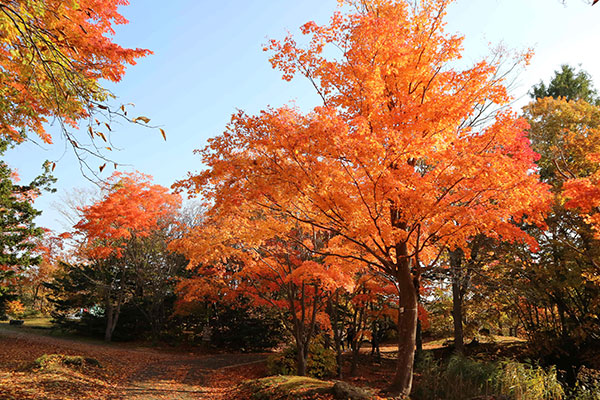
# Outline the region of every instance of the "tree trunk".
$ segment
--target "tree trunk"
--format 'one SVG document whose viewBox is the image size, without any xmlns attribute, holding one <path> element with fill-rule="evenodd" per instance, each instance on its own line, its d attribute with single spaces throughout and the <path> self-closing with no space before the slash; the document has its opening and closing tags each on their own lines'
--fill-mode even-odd
<svg viewBox="0 0 600 400">
<path fill-rule="evenodd" d="M 106 301 L 105 310 L 106 321 L 106 325 L 104 339 L 105 342 L 110 342 L 112 338 L 112 334 L 113 330 L 112 328 L 113 324 L 113 307 L 110 301 L 110 297 L 108 297 Z"/>
<path fill-rule="evenodd" d="M 421 322 L 418 318 L 417 320 L 416 341 L 416 348 L 417 358 L 422 353 L 423 349 L 422 328 Z"/>
<path fill-rule="evenodd" d="M 454 343 L 456 351 L 462 354 L 464 353 L 464 337 L 463 326 L 462 297 L 460 293 L 459 283 L 453 280 L 452 284 L 453 302 L 453 309 L 452 313 L 454 326 Z"/>
<path fill-rule="evenodd" d="M 338 379 L 342 379 L 342 367 L 343 363 L 342 354 L 341 343 L 341 339 L 339 334 L 334 334 L 334 342 L 336 354 L 336 361 L 337 365 L 336 374 Z"/>
<path fill-rule="evenodd" d="M 333 341 L 334 347 L 336 354 L 336 359 L 337 367 L 336 374 L 338 379 L 342 379 L 342 337 L 341 333 L 340 322 L 338 319 L 338 312 L 339 294 L 340 293 L 336 292 L 335 297 L 335 303 L 332 297 L 329 297 L 328 304 L 328 314 L 330 315 L 330 319 L 333 333 Z"/>
<path fill-rule="evenodd" d="M 117 324 L 120 312 L 122 301 L 122 295 L 119 295 L 116 307 L 115 308 L 111 302 L 110 294 L 108 294 L 106 298 L 105 312 L 106 320 L 107 318 L 104 341 L 111 342 L 113 334 Z"/>
<path fill-rule="evenodd" d="M 358 368 L 359 355 L 360 349 L 360 345 L 358 345 L 352 348 L 351 368 L 350 375 L 351 376 L 356 376 Z"/>
<path fill-rule="evenodd" d="M 379 342 L 379 337 L 381 334 L 380 328 L 378 326 L 377 320 L 372 323 L 372 337 L 371 344 L 372 348 L 371 353 L 371 357 L 373 357 L 379 362 L 381 358 Z"/>
<path fill-rule="evenodd" d="M 460 272 L 463 255 L 462 249 L 457 249 L 449 252 L 450 256 L 451 280 L 452 285 L 453 307 L 452 313 L 454 330 L 454 345 L 457 352 L 464 354 L 464 341 L 463 320 L 462 297 L 460 277 Z"/>
<path fill-rule="evenodd" d="M 417 315 L 417 294 L 413 282 L 409 260 L 406 258 L 401 258 L 398 263 L 398 269 L 396 277 L 399 290 L 399 294 L 398 327 L 398 353 L 396 369 L 391 385 L 388 391 L 393 394 L 398 394 L 404 397 L 409 397 L 412 387 L 413 370 L 416 341 Z"/>
<path fill-rule="evenodd" d="M 306 374 L 306 354 L 307 352 L 302 343 L 301 344 L 302 340 L 297 343 L 297 375 L 301 376 L 305 376 Z"/>
</svg>

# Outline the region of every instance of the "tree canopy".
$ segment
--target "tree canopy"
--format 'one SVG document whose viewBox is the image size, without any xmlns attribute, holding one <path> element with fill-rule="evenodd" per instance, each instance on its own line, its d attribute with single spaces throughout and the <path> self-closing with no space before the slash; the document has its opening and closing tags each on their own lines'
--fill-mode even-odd
<svg viewBox="0 0 600 400">
<path fill-rule="evenodd" d="M 102 86 L 102 80 L 117 82 L 121 79 L 128 64 L 133 65 L 136 59 L 150 54 L 150 50 L 125 48 L 113 42 L 114 26 L 128 22 L 118 11 L 118 7 L 129 4 L 127 0 L 76 0 L 72 1 L 52 0 L 33 1 L 25 0 L 9 0 L 0 2 L 0 134 L 3 139 L 17 142 L 38 137 L 44 143 L 52 143 L 53 138 L 46 125 L 56 119 L 59 123 L 63 134 L 80 160 L 86 154 L 99 154 L 98 147 L 90 143 L 99 138 L 106 141 L 111 129 L 110 122 L 115 115 L 126 117 L 125 109 L 111 109 L 107 102 L 113 95 Z M 87 126 L 87 135 L 72 133 L 82 120 Z"/>
<path fill-rule="evenodd" d="M 415 280 L 419 280 L 420 268 L 435 259 L 441 248 L 466 246 L 467 240 L 480 232 L 507 240 L 529 240 L 513 222 L 526 220 L 536 223 L 547 203 L 546 189 L 534 172 L 537 155 L 531 150 L 525 131 L 526 123 L 508 110 L 497 111 L 490 125 L 476 127 L 472 122 L 480 106 L 488 102 L 501 106 L 511 101 L 501 79 L 497 79 L 498 64 L 485 59 L 462 71 L 450 66 L 460 57 L 462 37 L 445 33 L 443 19 L 449 0 L 425 1 L 415 8 L 405 1 L 377 0 L 353 3 L 358 11 L 348 14 L 336 13 L 325 27 L 309 22 L 300 28 L 310 41 L 304 49 L 290 35 L 282 41 L 271 40 L 267 48 L 274 53 L 270 61 L 288 81 L 297 75 L 308 77 L 324 103 L 306 114 L 292 107 L 267 109 L 254 116 L 240 112 L 234 115 L 224 134 L 212 140 L 200 154 L 208 170 L 179 183 L 179 187 L 202 195 L 212 207 L 208 215 L 213 220 L 249 215 L 256 241 L 291 231 L 280 225 L 290 224 L 324 232 L 333 237 L 324 250 L 310 250 L 332 259 L 353 260 L 390 276 L 397 285 L 400 297 L 398 370 L 392 386 L 401 393 L 410 393 L 417 313 Z M 192 235 L 182 245 L 187 256 L 196 263 L 215 253 Z M 329 56 L 332 47 L 340 50 L 338 56 Z"/>
</svg>

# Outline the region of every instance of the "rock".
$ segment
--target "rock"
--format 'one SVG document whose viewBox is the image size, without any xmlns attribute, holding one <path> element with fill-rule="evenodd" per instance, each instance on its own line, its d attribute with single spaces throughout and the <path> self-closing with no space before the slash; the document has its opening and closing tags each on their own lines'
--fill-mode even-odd
<svg viewBox="0 0 600 400">
<path fill-rule="evenodd" d="M 372 398 L 371 394 L 365 390 L 361 388 L 353 386 L 343 381 L 339 381 L 333 385 L 333 391 L 335 399 L 342 400 L 367 400 Z"/>
<path fill-rule="evenodd" d="M 102 366 L 100 362 L 94 358 L 89 357 L 85 357 L 84 360 L 88 365 L 95 367 L 102 368 Z"/>
<path fill-rule="evenodd" d="M 24 320 L 10 320 L 9 323 L 9 325 L 15 325 L 19 326 L 24 324 Z"/>
</svg>

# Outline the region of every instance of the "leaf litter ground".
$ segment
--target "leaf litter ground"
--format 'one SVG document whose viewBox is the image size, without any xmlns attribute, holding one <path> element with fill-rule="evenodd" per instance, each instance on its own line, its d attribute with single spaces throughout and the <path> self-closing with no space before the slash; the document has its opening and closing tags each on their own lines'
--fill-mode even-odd
<svg viewBox="0 0 600 400">
<path fill-rule="evenodd" d="M 264 354 L 213 354 L 199 355 L 177 352 L 169 352 L 137 347 L 128 344 L 110 345 L 37 335 L 30 333 L 0 328 L 0 399 L 12 400 L 124 399 L 141 400 L 230 399 L 235 386 L 242 380 L 264 376 Z M 84 362 L 80 365 L 55 363 L 50 367 L 39 368 L 34 361 L 45 354 L 55 354 L 93 358 L 100 363 L 100 367 Z"/>
</svg>

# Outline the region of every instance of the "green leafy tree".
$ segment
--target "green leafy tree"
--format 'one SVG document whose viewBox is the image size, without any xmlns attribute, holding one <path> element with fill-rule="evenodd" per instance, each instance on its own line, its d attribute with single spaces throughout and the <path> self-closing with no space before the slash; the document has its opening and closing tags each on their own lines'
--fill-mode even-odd
<svg viewBox="0 0 600 400">
<path fill-rule="evenodd" d="M 42 237 L 43 229 L 36 226 L 33 219 L 42 213 L 33 207 L 33 201 L 45 189 L 50 190 L 50 186 L 55 180 L 50 174 L 48 163 L 44 168 L 44 172 L 27 185 L 20 185 L 15 182 L 18 178 L 14 172 L 4 161 L 0 160 L 0 311 L 3 315 L 5 302 L 15 298 L 14 290 L 20 275 L 26 269 L 38 264 L 42 260 L 35 252 L 35 239 Z M 9 144 L 3 140 L 0 144 L 0 157 L 6 150 Z"/>
<path fill-rule="evenodd" d="M 496 246 L 490 264 L 497 273 L 499 265 L 506 270 L 494 279 L 511 288 L 507 299 L 518 313 L 532 344 L 537 344 L 541 356 L 545 356 L 549 362 L 559 363 L 561 368 L 582 362 L 586 347 L 600 338 L 600 282 L 595 278 L 600 272 L 600 244 L 594 237 L 592 228 L 577 210 L 567 209 L 564 205 L 563 185 L 567 180 L 588 176 L 597 170 L 597 165 L 588 159 L 588 154 L 600 152 L 600 111 L 597 106 L 598 99 L 591 77 L 584 71 L 577 72 L 574 68 L 564 65 L 547 84 L 541 83 L 533 88 L 532 96 L 536 99 L 524 108 L 524 114 L 530 124 L 529 135 L 533 149 L 541 155 L 538 164 L 541 179 L 550 185 L 554 196 L 552 208 L 545 221 L 545 228 L 529 227 L 528 231 L 539 242 L 539 251 L 535 254 L 520 246 Z"/>
<path fill-rule="evenodd" d="M 530 96 L 535 99 L 551 97 L 556 99 L 562 97 L 569 101 L 574 100 L 583 100 L 589 103 L 598 104 L 599 100 L 596 89 L 594 88 L 592 80 L 590 76 L 586 71 L 582 70 L 577 71 L 574 67 L 565 64 L 561 66 L 560 70 L 555 71 L 555 75 L 547 85 L 542 81 L 531 89 Z"/>
</svg>

